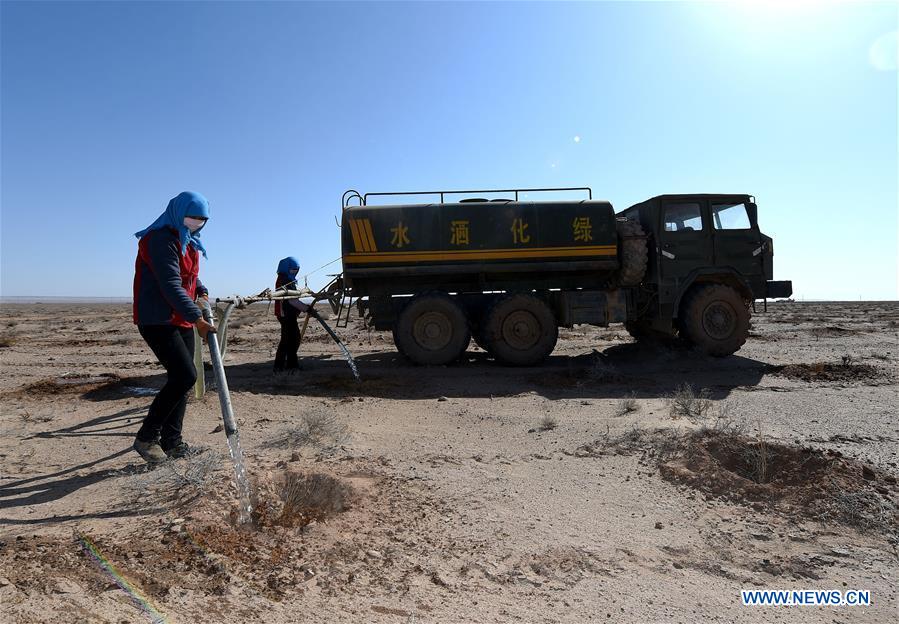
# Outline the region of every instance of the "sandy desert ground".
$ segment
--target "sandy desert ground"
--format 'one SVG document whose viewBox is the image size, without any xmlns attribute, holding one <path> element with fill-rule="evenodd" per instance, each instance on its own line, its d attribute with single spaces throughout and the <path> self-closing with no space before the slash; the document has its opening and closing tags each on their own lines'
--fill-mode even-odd
<svg viewBox="0 0 899 624">
<path fill-rule="evenodd" d="M 363 381 L 358 384 L 323 330 L 312 326 L 301 350 L 305 371 L 287 378 L 270 374 L 278 324 L 265 304 L 234 313 L 225 363 L 254 493 L 254 525 L 237 527 L 235 494 L 216 392 L 189 403 L 185 438 L 206 452 L 149 470 L 129 445 L 163 375 L 130 321 L 130 305 L 3 305 L 0 311 L 0 619 L 6 622 L 676 622 L 888 622 L 899 614 L 899 523 L 897 381 L 899 303 L 780 303 L 754 315 L 751 338 L 737 356 L 709 359 L 681 347 L 636 345 L 620 327 L 563 329 L 555 354 L 540 368 L 501 368 L 472 345 L 468 361 L 448 367 L 414 368 L 394 353 L 389 335 L 351 325 L 339 330 L 358 359 Z M 743 607 L 739 590 L 755 588 L 865 589 L 874 599 L 870 607 Z M 690 406 L 671 402 L 689 383 L 698 397 Z"/>
</svg>

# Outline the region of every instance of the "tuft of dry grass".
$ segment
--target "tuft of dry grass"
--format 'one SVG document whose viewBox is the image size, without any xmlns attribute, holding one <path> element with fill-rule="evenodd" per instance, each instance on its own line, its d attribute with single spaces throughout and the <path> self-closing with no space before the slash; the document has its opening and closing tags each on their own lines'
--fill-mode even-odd
<svg viewBox="0 0 899 624">
<path fill-rule="evenodd" d="M 615 367 L 600 356 L 595 356 L 587 374 L 587 378 L 593 381 L 602 382 L 611 382 L 619 380 L 621 376 Z"/>
<path fill-rule="evenodd" d="M 558 424 L 556 417 L 550 414 L 545 414 L 542 418 L 539 425 L 538 429 L 541 431 L 549 431 L 553 430 L 557 428 Z"/>
<path fill-rule="evenodd" d="M 713 403 L 709 397 L 710 393 L 707 388 L 703 388 L 697 393 L 691 384 L 685 383 L 677 387 L 676 391 L 667 398 L 670 418 L 676 419 L 682 417 L 698 420 L 704 418 L 713 406 Z"/>
<path fill-rule="evenodd" d="M 619 401 L 616 408 L 616 416 L 622 416 L 639 410 L 640 406 L 636 400 L 636 394 L 632 392 L 632 393 Z"/>
<path fill-rule="evenodd" d="M 8 348 L 14 345 L 18 342 L 18 339 L 14 336 L 10 334 L 0 334 L 0 348 Z"/>
<path fill-rule="evenodd" d="M 306 447 L 321 451 L 332 451 L 349 442 L 350 436 L 348 425 L 336 415 L 320 409 L 315 409 L 301 415 L 299 422 L 283 430 L 266 445 L 270 447 L 285 448 L 293 450 L 299 450 Z"/>
<path fill-rule="evenodd" d="M 756 432 L 755 436 L 740 447 L 739 451 L 746 469 L 747 476 L 756 483 L 763 484 L 768 483 L 770 475 L 769 466 L 771 455 L 769 448 L 762 430 L 761 420 L 756 420 Z"/>
</svg>

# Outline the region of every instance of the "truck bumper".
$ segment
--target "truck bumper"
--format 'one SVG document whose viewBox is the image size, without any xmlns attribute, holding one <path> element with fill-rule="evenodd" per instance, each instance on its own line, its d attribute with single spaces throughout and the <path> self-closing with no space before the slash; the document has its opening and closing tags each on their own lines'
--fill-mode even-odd
<svg viewBox="0 0 899 624">
<path fill-rule="evenodd" d="M 770 299 L 777 298 L 787 298 L 791 296 L 793 292 L 792 287 L 792 281 L 788 280 L 784 281 L 766 281 L 766 292 L 765 297 Z"/>
</svg>

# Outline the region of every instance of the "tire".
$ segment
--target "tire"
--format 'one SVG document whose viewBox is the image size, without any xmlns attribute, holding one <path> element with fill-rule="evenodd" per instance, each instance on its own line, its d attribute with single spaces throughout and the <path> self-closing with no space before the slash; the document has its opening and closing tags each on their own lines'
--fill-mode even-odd
<svg viewBox="0 0 899 624">
<path fill-rule="evenodd" d="M 492 306 L 487 315 L 483 336 L 487 344 L 489 352 L 501 363 L 514 366 L 530 366 L 540 363 L 554 350 L 558 337 L 558 326 L 555 316 L 545 302 L 535 296 L 523 294 L 515 294 L 501 298 Z"/>
<path fill-rule="evenodd" d="M 619 268 L 617 282 L 619 286 L 635 286 L 641 283 L 646 273 L 648 262 L 648 255 L 647 238 L 641 224 L 634 220 L 621 220 L 616 222 L 619 241 Z"/>
<path fill-rule="evenodd" d="M 750 311 L 742 296 L 731 287 L 720 284 L 709 284 L 697 287 L 689 293 L 682 307 L 681 323 L 684 336 L 688 341 L 709 355 L 721 357 L 733 354 L 745 343 L 749 333 Z"/>
<path fill-rule="evenodd" d="M 399 352 L 417 364 L 428 365 L 444 365 L 456 360 L 466 351 L 471 338 L 468 322 L 464 310 L 448 295 L 440 293 L 426 293 L 415 296 L 399 314 L 394 329 L 394 341 Z"/>
</svg>

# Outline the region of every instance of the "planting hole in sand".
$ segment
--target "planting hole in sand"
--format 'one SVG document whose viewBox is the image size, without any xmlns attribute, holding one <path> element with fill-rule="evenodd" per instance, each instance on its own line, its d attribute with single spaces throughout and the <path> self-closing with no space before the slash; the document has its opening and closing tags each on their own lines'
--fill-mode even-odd
<svg viewBox="0 0 899 624">
<path fill-rule="evenodd" d="M 113 373 L 104 373 L 97 375 L 92 375 L 76 373 L 69 373 L 58 377 L 41 380 L 21 387 L 19 392 L 26 395 L 35 396 L 43 396 L 84 392 L 115 387 L 121 382 L 121 378 Z"/>
<path fill-rule="evenodd" d="M 894 475 L 845 456 L 837 451 L 775 443 L 762 436 L 745 435 L 742 431 L 721 430 L 705 428 L 682 433 L 666 429 L 652 431 L 636 428 L 614 439 L 605 437 L 577 448 L 571 455 L 584 458 L 608 455 L 642 455 L 642 463 L 656 467 L 665 480 L 697 490 L 709 498 L 749 505 L 759 511 L 850 526 L 860 530 L 884 533 L 899 543 L 899 485 Z"/>
<path fill-rule="evenodd" d="M 762 438 L 711 431 L 700 431 L 682 436 L 675 452 L 659 464 L 660 473 L 667 480 L 688 485 L 710 496 L 741 503 L 750 503 L 759 510 L 777 511 L 852 526 L 862 530 L 873 530 L 899 537 L 899 488 L 895 477 L 834 451 L 773 443 Z"/>
<path fill-rule="evenodd" d="M 837 363 L 816 362 L 808 364 L 804 363 L 783 365 L 769 365 L 767 369 L 769 373 L 790 379 L 808 382 L 841 382 L 860 381 L 877 379 L 884 376 L 884 372 L 872 365 L 866 364 L 855 364 L 850 356 L 844 356 L 841 362 Z"/>
<path fill-rule="evenodd" d="M 708 454 L 708 459 L 715 462 L 722 468 L 740 477 L 758 484 L 771 484 L 783 486 L 792 486 L 816 482 L 825 476 L 832 462 L 824 457 L 822 453 L 806 448 L 793 447 L 768 442 L 761 438 L 719 435 L 706 438 L 697 442 L 698 446 Z"/>
</svg>

